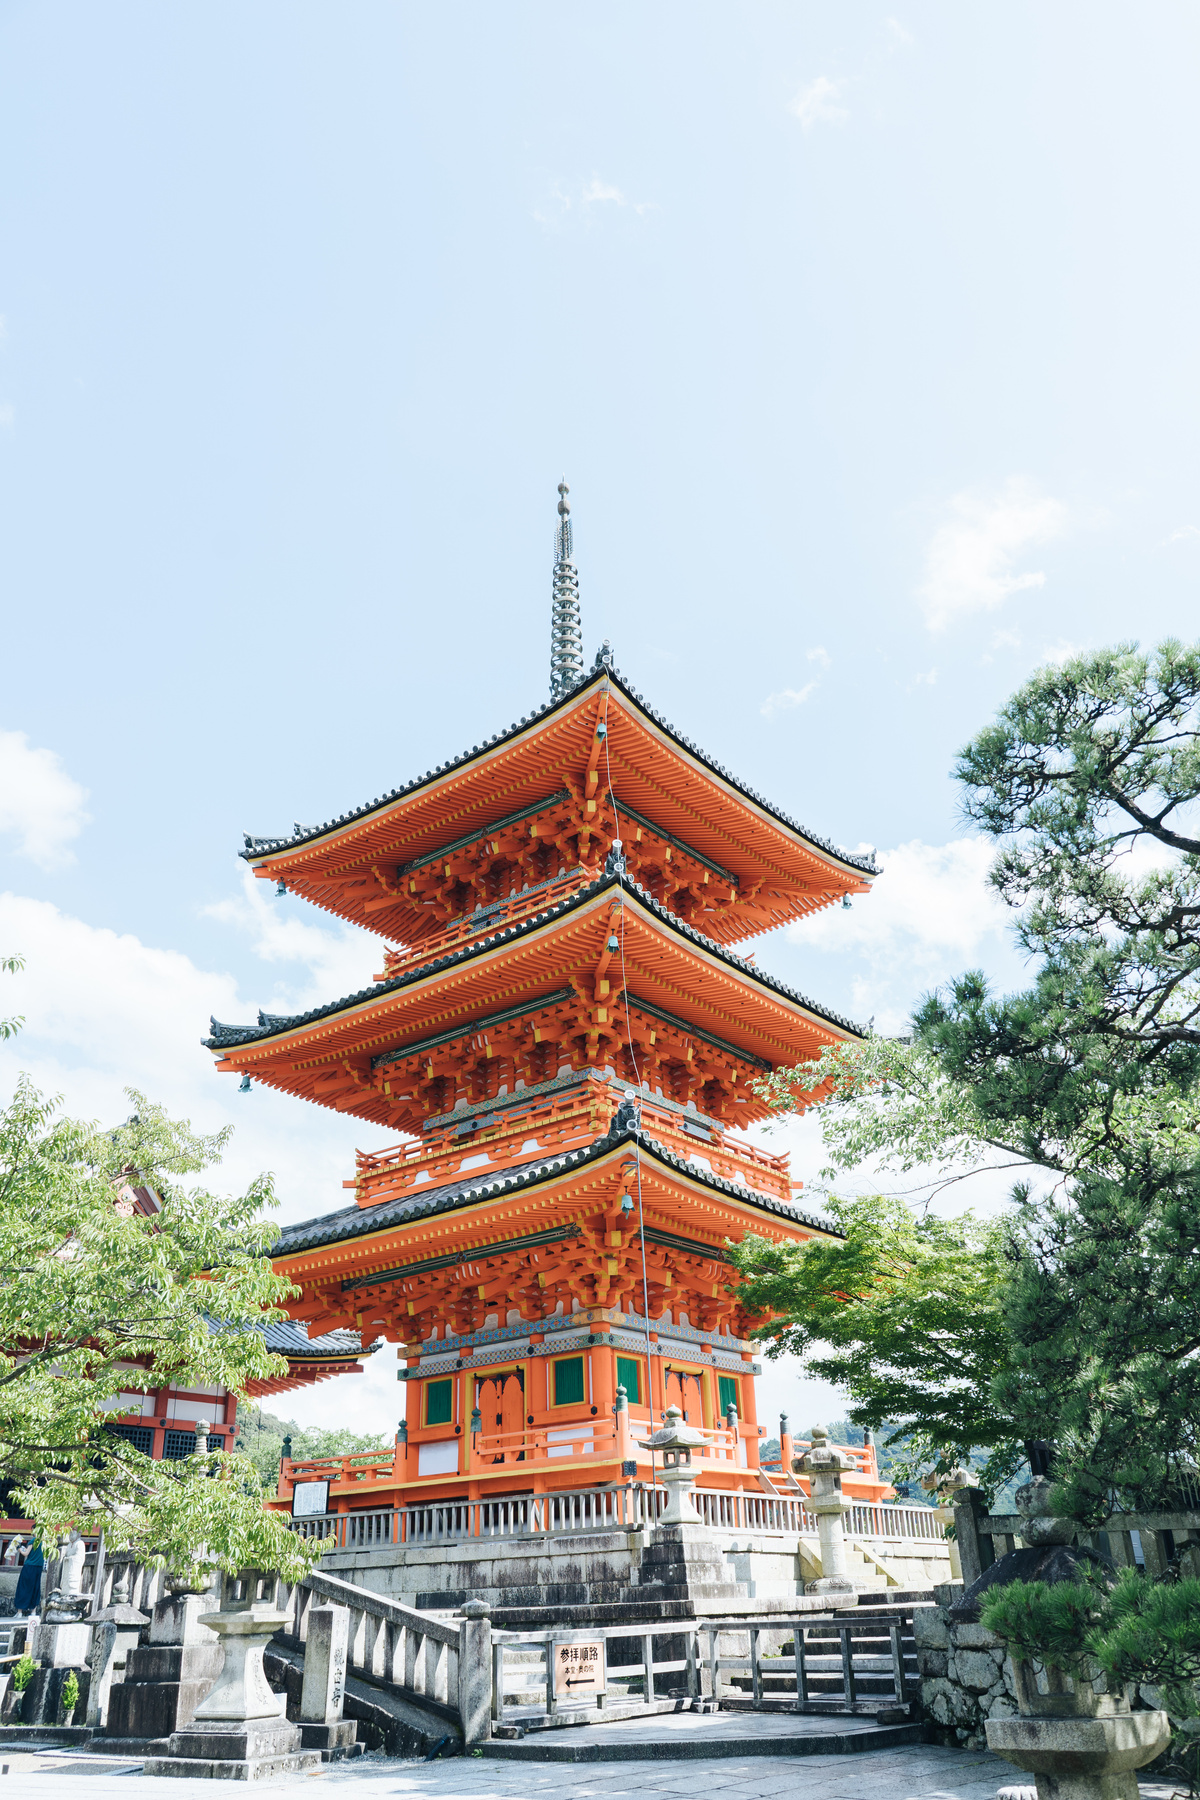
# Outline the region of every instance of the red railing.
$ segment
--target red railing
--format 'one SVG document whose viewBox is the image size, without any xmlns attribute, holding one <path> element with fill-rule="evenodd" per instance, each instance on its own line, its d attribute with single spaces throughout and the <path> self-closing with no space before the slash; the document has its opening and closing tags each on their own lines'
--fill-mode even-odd
<svg viewBox="0 0 1200 1800">
<path fill-rule="evenodd" d="M 439 931 L 401 949 L 385 951 L 383 971 L 375 976 L 376 981 L 390 980 L 408 968 L 430 962 L 469 942 L 559 904 L 582 886 L 597 879 L 600 870 L 580 867 L 566 875 L 487 903 L 470 913 L 449 922 Z M 398 903 L 406 896 L 396 895 Z"/>
<path fill-rule="evenodd" d="M 465 1162 L 480 1169 L 509 1167 L 542 1152 L 554 1152 L 577 1146 L 604 1132 L 623 1095 L 623 1089 L 595 1079 L 562 1092 L 537 1097 L 524 1104 L 514 1119 L 507 1108 L 492 1115 L 476 1115 L 474 1131 L 461 1130 L 467 1119 L 437 1130 L 421 1142 L 407 1142 L 377 1153 L 357 1152 L 357 1177 L 343 1185 L 354 1188 L 361 1206 L 370 1206 L 400 1197 L 419 1185 L 448 1183 L 461 1173 Z M 643 1130 L 686 1159 L 729 1179 L 789 1202 L 793 1194 L 788 1155 L 773 1155 L 736 1134 L 717 1127 L 686 1128 L 687 1114 L 677 1113 L 643 1093 L 639 1097 Z"/>
</svg>

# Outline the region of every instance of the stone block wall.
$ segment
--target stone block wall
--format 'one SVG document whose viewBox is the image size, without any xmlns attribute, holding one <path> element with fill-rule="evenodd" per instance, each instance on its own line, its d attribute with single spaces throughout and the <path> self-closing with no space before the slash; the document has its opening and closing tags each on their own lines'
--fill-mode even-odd
<svg viewBox="0 0 1200 1800">
<path fill-rule="evenodd" d="M 1012 1661 L 999 1638 L 976 1623 L 954 1623 L 948 1608 L 964 1589 L 958 1583 L 934 1587 L 935 1606 L 915 1609 L 913 1623 L 925 1715 L 947 1742 L 973 1749 L 986 1748 L 985 1721 L 990 1718 L 1016 1716 L 1018 1710 Z"/>
</svg>

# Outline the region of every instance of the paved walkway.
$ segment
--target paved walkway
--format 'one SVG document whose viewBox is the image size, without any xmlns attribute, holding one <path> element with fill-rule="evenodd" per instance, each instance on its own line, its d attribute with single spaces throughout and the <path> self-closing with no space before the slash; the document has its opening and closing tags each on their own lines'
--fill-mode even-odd
<svg viewBox="0 0 1200 1800">
<path fill-rule="evenodd" d="M 998 1788 L 1012 1782 L 1017 1772 L 991 1755 L 922 1746 L 910 1746 L 858 1756 L 755 1757 L 679 1762 L 628 1762 L 581 1770 L 560 1764 L 507 1763 L 471 1756 L 427 1764 L 372 1755 L 344 1765 L 330 1765 L 314 1776 L 261 1786 L 267 1793 L 295 1792 L 312 1784 L 314 1793 L 337 1793 L 339 1800 L 645 1800 L 695 1800 L 700 1793 L 708 1800 L 992 1800 Z M 71 1795 L 71 1800 L 148 1800 L 152 1796 L 216 1800 L 218 1790 L 235 1799 L 234 1784 L 219 1790 L 208 1780 L 150 1778 L 131 1772 L 128 1762 L 48 1755 L 31 1759 L 37 1766 L 12 1767 L 3 1780 L 4 1800 L 46 1800 L 47 1795 Z M 1142 1785 L 1143 1800 L 1171 1800 L 1171 1786 Z"/>
</svg>

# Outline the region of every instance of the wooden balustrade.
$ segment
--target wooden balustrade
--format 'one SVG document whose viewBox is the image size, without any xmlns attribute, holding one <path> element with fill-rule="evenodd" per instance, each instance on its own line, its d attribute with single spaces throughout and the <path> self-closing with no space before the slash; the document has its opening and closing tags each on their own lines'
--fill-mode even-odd
<svg viewBox="0 0 1200 1800">
<path fill-rule="evenodd" d="M 407 947 L 385 950 L 383 971 L 374 978 L 378 981 L 390 980 L 412 967 L 423 966 L 467 944 L 559 904 L 582 886 L 597 879 L 599 869 L 580 867 L 567 874 L 496 899 L 451 921 L 440 930 Z"/>
<path fill-rule="evenodd" d="M 814 1617 L 813 1613 L 699 1622 L 680 1621 L 648 1631 L 645 1626 L 595 1626 L 580 1630 L 492 1634 L 492 1729 L 509 1735 L 528 1727 L 633 1717 L 677 1709 L 680 1697 L 737 1700 L 758 1711 L 768 1707 L 800 1713 L 870 1713 L 884 1706 L 908 1707 L 920 1691 L 910 1609 L 891 1609 L 879 1618 Z M 557 1693 L 554 1670 L 562 1646 L 582 1642 L 602 1645 L 603 1691 L 581 1698 Z M 627 1656 L 630 1647 L 641 1651 L 636 1661 Z"/>
<path fill-rule="evenodd" d="M 1081 1527 L 1076 1539 L 1107 1555 L 1116 1567 L 1142 1567 L 1151 1577 L 1160 1578 L 1179 1548 L 1200 1542 L 1200 1508 L 1186 1506 L 1177 1510 L 1112 1515 L 1103 1525 L 1091 1531 Z M 993 1562 L 1020 1544 L 1025 1522 L 1021 1514 L 989 1515 L 981 1491 L 969 1487 L 956 1492 L 954 1508 L 955 1531 L 965 1583 L 970 1586 Z"/>
<path fill-rule="evenodd" d="M 356 1178 L 343 1184 L 355 1190 L 359 1205 L 369 1207 L 395 1199 L 422 1185 L 447 1183 L 461 1173 L 463 1161 L 486 1155 L 491 1166 L 502 1169 L 530 1159 L 532 1139 L 540 1152 L 554 1153 L 601 1136 L 624 1094 L 621 1086 L 596 1081 L 526 1101 L 496 1114 L 478 1114 L 431 1132 L 423 1140 L 374 1153 L 359 1153 Z M 688 1126 L 687 1112 L 677 1113 L 643 1092 L 638 1095 L 644 1130 L 678 1155 L 706 1166 L 721 1176 L 788 1202 L 793 1198 L 789 1157 L 771 1154 L 743 1137 L 718 1127 Z"/>
</svg>

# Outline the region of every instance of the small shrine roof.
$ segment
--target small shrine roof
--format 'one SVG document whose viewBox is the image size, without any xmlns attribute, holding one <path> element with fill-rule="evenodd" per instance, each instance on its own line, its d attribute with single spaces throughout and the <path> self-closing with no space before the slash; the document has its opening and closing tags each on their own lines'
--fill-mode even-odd
<svg viewBox="0 0 1200 1800">
<path fill-rule="evenodd" d="M 588 686 L 605 676 L 649 719 L 682 750 L 776 822 L 842 864 L 871 877 L 879 872 L 873 855 L 854 854 L 825 837 L 808 829 L 745 783 L 667 721 L 613 665 L 605 649 L 598 653 L 591 672 L 555 699 L 543 704 L 467 751 L 380 796 L 317 826 L 296 826 L 291 836 L 261 837 L 245 834 L 245 847 L 240 853 L 247 861 L 295 849 L 364 819 L 456 771 L 465 770 L 472 762 L 574 703 Z"/>
<path fill-rule="evenodd" d="M 269 1254 L 277 1259 L 361 1236 L 374 1234 L 391 1227 L 509 1195 L 548 1178 L 577 1170 L 613 1151 L 622 1143 L 636 1139 L 643 1153 L 691 1180 L 790 1222 L 836 1236 L 842 1235 L 831 1222 L 818 1214 L 811 1214 L 687 1161 L 634 1126 L 623 1125 L 584 1147 L 500 1170 L 491 1176 L 480 1173 L 440 1186 L 428 1186 L 394 1201 L 367 1208 L 355 1205 L 284 1228 Z"/>
<path fill-rule="evenodd" d="M 385 996 L 434 974 L 469 961 L 473 956 L 506 942 L 514 942 L 540 929 L 547 921 L 563 917 L 609 888 L 622 885 L 675 934 L 688 940 L 755 981 L 761 987 L 800 1006 L 843 1031 L 859 1037 L 866 1035 L 866 1028 L 795 990 L 695 929 L 659 903 L 637 883 L 613 873 L 581 886 L 565 899 L 512 925 L 471 940 L 468 944 L 430 962 L 406 969 L 400 975 L 303 1013 L 292 1015 L 259 1014 L 259 1023 L 254 1026 L 228 1025 L 211 1019 L 211 1035 L 202 1041 L 206 1049 L 221 1051 L 268 1040 L 273 1036 L 332 1017 L 343 1010 Z"/>
</svg>

